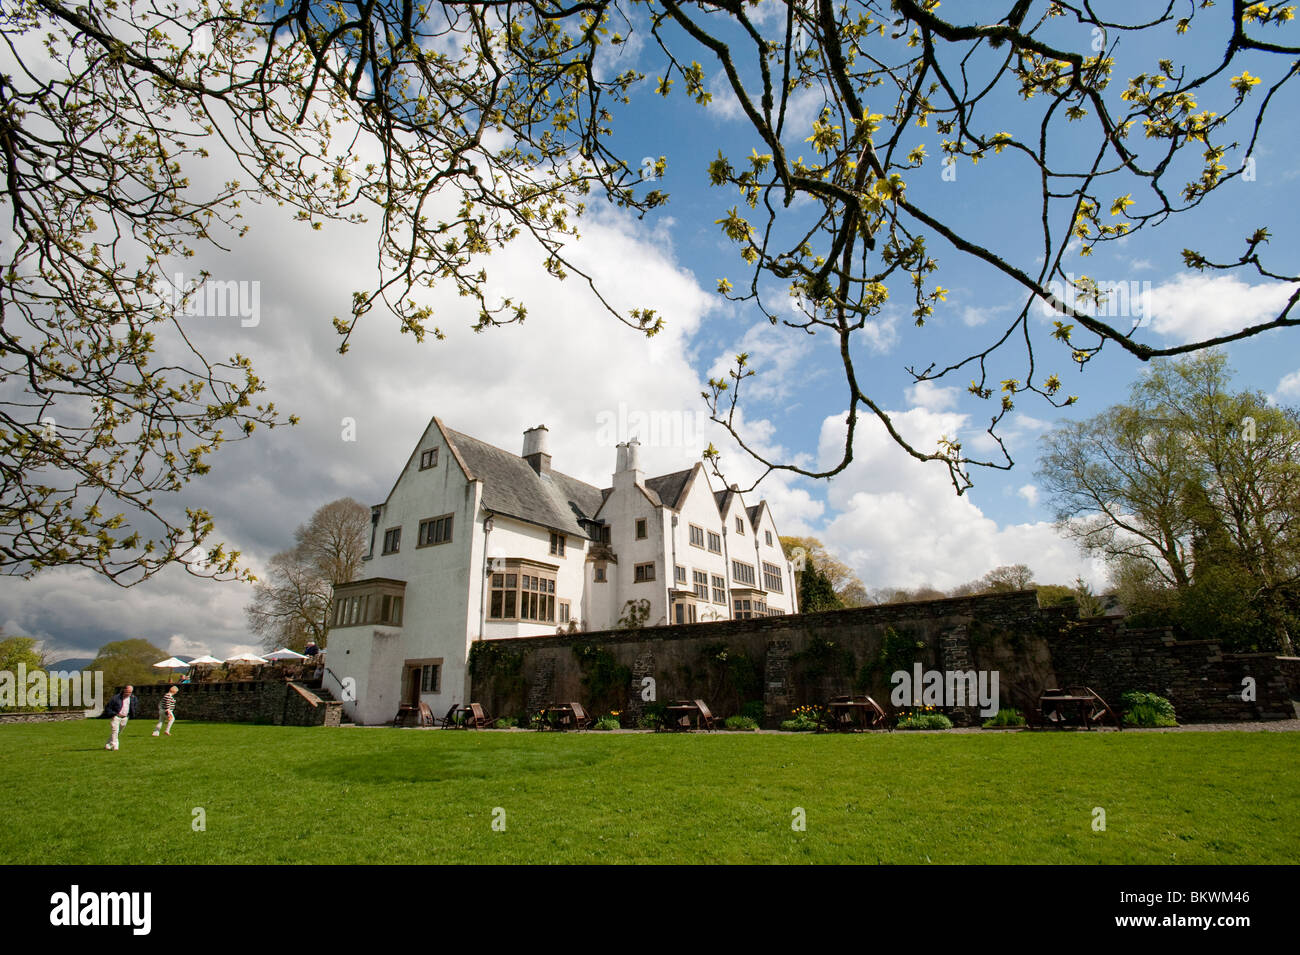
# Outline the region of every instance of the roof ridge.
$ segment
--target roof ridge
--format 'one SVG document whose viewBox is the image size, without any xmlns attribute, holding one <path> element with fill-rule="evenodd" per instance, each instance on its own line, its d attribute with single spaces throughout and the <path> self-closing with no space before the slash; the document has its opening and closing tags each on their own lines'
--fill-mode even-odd
<svg viewBox="0 0 1300 955">
<path fill-rule="evenodd" d="M 444 426 L 448 436 L 454 435 L 456 439 L 466 439 L 510 457 L 526 462 L 522 455 L 518 455 L 498 446 L 469 434 Z M 599 493 L 601 488 L 552 467 L 549 471 L 549 476 L 558 476 L 564 479 L 580 484 L 593 491 Z"/>
</svg>

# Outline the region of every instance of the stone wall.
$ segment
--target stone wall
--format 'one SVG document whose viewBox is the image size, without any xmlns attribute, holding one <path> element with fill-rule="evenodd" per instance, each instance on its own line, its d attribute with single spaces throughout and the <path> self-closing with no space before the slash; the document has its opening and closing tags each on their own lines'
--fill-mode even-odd
<svg viewBox="0 0 1300 955">
<path fill-rule="evenodd" d="M 1176 642 L 1168 630 L 1128 630 L 1117 617 L 1078 622 L 1067 608 L 1039 609 L 1036 592 L 1028 591 L 849 609 L 824 613 L 491 641 L 472 677 L 471 699 L 484 704 L 491 715 L 527 717 L 549 701 L 578 700 L 595 713 L 621 709 L 624 725 L 634 725 L 647 706 L 648 678 L 657 703 L 677 698 L 704 698 L 718 718 L 736 714 L 746 702 L 762 701 L 765 726 L 775 726 L 800 705 L 824 703 L 831 696 L 866 693 L 891 710 L 891 671 L 920 663 L 924 669 L 997 671 L 1001 706 L 1033 707 L 1045 687 L 1089 685 L 1116 707 L 1123 692 L 1144 689 L 1170 698 L 1181 721 L 1194 722 L 1293 718 L 1293 688 L 1300 685 L 1300 658 L 1291 663 L 1269 654 L 1227 654 L 1213 641 Z M 957 724 L 977 724 L 981 718 L 972 706 L 950 712 Z M 1242 700 L 1244 678 L 1254 678 L 1255 700 Z M 897 636 L 888 655 L 885 638 L 891 630 Z"/>
<path fill-rule="evenodd" d="M 178 684 L 175 712 L 177 720 L 309 726 L 339 726 L 343 704 L 295 683 L 282 681 L 259 682 L 201 683 Z M 167 684 L 136 687 L 135 694 L 139 699 L 139 718 L 155 720 L 160 700 L 167 689 Z"/>
<path fill-rule="evenodd" d="M 1001 668 L 1004 700 L 1010 686 L 1033 697 L 1055 681 L 1044 628 L 1061 625 L 1062 617 L 1040 613 L 1033 591 L 744 620 L 489 641 L 496 669 L 479 666 L 473 676 L 471 697 L 485 704 L 492 715 L 526 716 L 553 700 L 578 700 L 597 713 L 616 708 L 624 712 L 624 723 L 633 725 L 648 704 L 646 678 L 653 680 L 653 699 L 702 698 L 718 717 L 734 716 L 747 701 L 762 702 L 765 725 L 775 725 L 799 705 L 824 703 L 828 697 L 865 692 L 887 704 L 893 667 L 920 662 L 928 669 L 950 667 Z M 916 648 L 903 659 L 894 659 L 888 667 L 880 660 L 886 634 L 891 629 Z M 611 692 L 608 684 L 613 673 L 624 678 Z"/>
<path fill-rule="evenodd" d="M 8 723 L 25 723 L 67 721 L 85 719 L 85 710 L 78 709 L 69 711 L 57 710 L 53 711 L 21 712 L 0 714 L 0 725 Z"/>
<path fill-rule="evenodd" d="M 1153 692 L 1170 699 L 1180 722 L 1213 722 L 1296 718 L 1282 659 L 1268 653 L 1228 653 L 1215 640 L 1176 641 L 1168 628 L 1128 629 L 1119 620 L 1104 618 L 1097 621 L 1077 621 L 1052 638 L 1052 658 L 1062 684 L 1086 684 L 1117 708 L 1122 694 L 1129 691 Z M 1253 680 L 1254 699 L 1243 699 L 1248 685 L 1247 678 Z"/>
</svg>

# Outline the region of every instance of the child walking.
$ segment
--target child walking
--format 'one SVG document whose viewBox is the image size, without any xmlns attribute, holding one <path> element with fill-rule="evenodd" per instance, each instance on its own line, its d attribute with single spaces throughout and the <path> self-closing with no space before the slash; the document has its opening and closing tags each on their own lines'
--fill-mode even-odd
<svg viewBox="0 0 1300 955">
<path fill-rule="evenodd" d="M 168 690 L 161 699 L 159 705 L 159 720 L 151 736 L 158 737 L 162 732 L 162 735 L 170 736 L 170 730 L 174 720 L 175 697 L 179 687 L 173 684 L 169 686 Z"/>
</svg>

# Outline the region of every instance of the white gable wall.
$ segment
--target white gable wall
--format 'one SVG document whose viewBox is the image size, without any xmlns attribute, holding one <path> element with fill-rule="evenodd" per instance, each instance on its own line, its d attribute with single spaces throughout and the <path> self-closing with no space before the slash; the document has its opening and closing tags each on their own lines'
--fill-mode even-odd
<svg viewBox="0 0 1300 955">
<path fill-rule="evenodd" d="M 373 552 L 363 565 L 362 576 L 389 578 L 406 581 L 401 628 L 362 626 L 331 630 L 327 661 L 337 680 L 350 676 L 356 680 L 356 701 L 345 701 L 345 710 L 355 722 L 380 723 L 393 719 L 401 703 L 403 667 L 406 660 L 443 660 L 439 692 L 420 695 L 439 716 L 454 703 L 465 702 L 466 670 L 466 638 L 475 516 L 479 508 L 480 484 L 468 480 L 432 422 L 403 470 L 383 507 L 376 531 Z M 445 543 L 418 547 L 419 521 L 447 514 L 453 515 L 452 539 Z M 400 546 L 396 553 L 382 554 L 385 530 L 401 526 Z M 420 471 L 421 452 L 437 447 L 437 466 Z"/>
</svg>

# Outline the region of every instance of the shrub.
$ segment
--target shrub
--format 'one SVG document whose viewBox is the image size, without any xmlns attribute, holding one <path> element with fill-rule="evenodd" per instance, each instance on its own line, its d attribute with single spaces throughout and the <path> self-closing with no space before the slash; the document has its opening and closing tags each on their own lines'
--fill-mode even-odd
<svg viewBox="0 0 1300 955">
<path fill-rule="evenodd" d="M 638 724 L 641 728 L 650 729 L 654 729 L 660 726 L 666 704 L 662 702 L 653 702 L 647 704 L 643 710 L 643 714 L 639 719 Z"/>
<path fill-rule="evenodd" d="M 1006 707 L 1000 709 L 993 717 L 987 720 L 982 724 L 984 728 L 1022 726 L 1026 725 L 1026 718 L 1015 707 Z"/>
<path fill-rule="evenodd" d="M 908 715 L 900 719 L 896 728 L 902 730 L 944 730 L 951 729 L 953 725 L 951 721 L 947 716 L 937 713 L 919 713 Z"/>
<path fill-rule="evenodd" d="M 729 730 L 754 730 L 758 729 L 758 722 L 747 716 L 739 715 L 728 717 L 725 721 L 725 728 Z"/>
<path fill-rule="evenodd" d="M 512 728 L 517 725 L 517 721 L 515 717 L 506 716 L 498 718 L 495 724 L 497 728 Z"/>
<path fill-rule="evenodd" d="M 780 724 L 782 731 L 805 732 L 818 729 L 821 721 L 821 707 L 805 705 L 792 711 L 792 719 L 784 721 Z"/>
<path fill-rule="evenodd" d="M 753 720 L 756 725 L 761 725 L 763 719 L 765 715 L 765 706 L 763 700 L 750 700 L 743 704 L 740 711 L 740 715 Z"/>
<path fill-rule="evenodd" d="M 609 714 L 597 718 L 592 725 L 592 730 L 609 731 L 619 729 L 621 726 L 618 715 Z"/>
<path fill-rule="evenodd" d="M 1130 691 L 1121 697 L 1121 706 L 1124 712 L 1123 719 L 1124 725 L 1136 727 L 1166 727 L 1177 726 L 1175 711 L 1169 700 L 1154 693 Z"/>
</svg>

